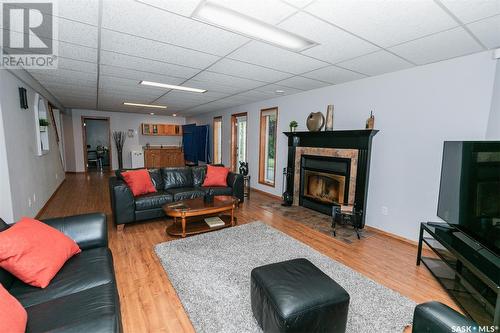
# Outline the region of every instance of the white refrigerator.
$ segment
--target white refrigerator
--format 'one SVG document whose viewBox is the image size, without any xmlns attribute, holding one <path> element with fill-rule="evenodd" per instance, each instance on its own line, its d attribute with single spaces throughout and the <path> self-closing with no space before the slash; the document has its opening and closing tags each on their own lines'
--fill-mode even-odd
<svg viewBox="0 0 500 333">
<path fill-rule="evenodd" d="M 132 168 L 143 168 L 144 166 L 144 154 L 142 150 L 140 151 L 131 151 L 131 156 Z"/>
</svg>

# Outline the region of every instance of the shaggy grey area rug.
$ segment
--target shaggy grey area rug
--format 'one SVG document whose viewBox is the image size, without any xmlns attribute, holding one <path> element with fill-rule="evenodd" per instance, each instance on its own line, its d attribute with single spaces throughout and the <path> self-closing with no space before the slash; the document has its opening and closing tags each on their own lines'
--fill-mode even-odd
<svg viewBox="0 0 500 333">
<path fill-rule="evenodd" d="M 261 222 L 255 222 L 192 237 L 156 244 L 155 250 L 197 332 L 217 333 L 250 332 L 262 332 L 252 314 L 250 296 L 250 273 L 253 268 L 267 264 L 297 258 L 307 258 L 344 288 L 350 295 L 347 332 L 402 332 L 405 326 L 411 322 L 415 303 L 407 298 L 367 278 L 342 264 L 337 262 L 289 236 Z"/>
</svg>

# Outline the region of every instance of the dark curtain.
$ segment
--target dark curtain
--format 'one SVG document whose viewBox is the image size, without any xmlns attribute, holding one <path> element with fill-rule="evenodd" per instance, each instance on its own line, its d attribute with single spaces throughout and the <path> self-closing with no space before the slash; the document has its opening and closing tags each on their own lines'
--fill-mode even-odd
<svg viewBox="0 0 500 333">
<path fill-rule="evenodd" d="M 208 129 L 208 125 L 196 126 L 196 124 L 189 124 L 187 125 L 183 125 L 183 142 L 184 154 L 186 162 L 192 162 L 196 164 L 200 161 L 208 163 L 210 162 L 208 154 L 209 149 L 208 148 L 208 136 L 209 138 Z"/>
</svg>

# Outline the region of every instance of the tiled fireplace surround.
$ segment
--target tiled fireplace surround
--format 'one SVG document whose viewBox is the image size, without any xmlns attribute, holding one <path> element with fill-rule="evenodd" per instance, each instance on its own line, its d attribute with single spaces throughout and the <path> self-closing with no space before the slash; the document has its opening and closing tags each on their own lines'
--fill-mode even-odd
<svg viewBox="0 0 500 333">
<path fill-rule="evenodd" d="M 351 161 L 350 167 L 349 190 L 348 204 L 353 205 L 354 203 L 356 187 L 356 177 L 358 161 L 358 149 L 319 148 L 307 147 L 297 147 L 295 155 L 294 184 L 294 196 L 293 205 L 299 206 L 300 187 L 301 161 L 302 155 L 308 155 L 328 157 L 332 157 L 349 158 Z"/>
</svg>

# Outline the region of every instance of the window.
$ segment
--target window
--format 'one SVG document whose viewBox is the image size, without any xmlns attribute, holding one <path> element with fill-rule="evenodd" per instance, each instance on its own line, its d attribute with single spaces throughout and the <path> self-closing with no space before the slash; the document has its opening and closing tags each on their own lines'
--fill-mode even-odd
<svg viewBox="0 0 500 333">
<path fill-rule="evenodd" d="M 220 116 L 218 117 L 214 117 L 213 122 L 213 163 L 216 164 L 221 164 L 222 162 L 222 117 Z"/>
<path fill-rule="evenodd" d="M 259 159 L 259 183 L 275 187 L 276 154 L 277 126 L 278 108 L 262 109 L 261 111 L 260 120 L 260 136 Z"/>
<path fill-rule="evenodd" d="M 238 114 L 233 114 L 231 117 L 231 124 L 232 128 L 231 139 L 231 169 L 234 171 L 238 170 L 239 166 L 239 162 L 247 162 L 247 113 L 240 113 Z"/>
</svg>

